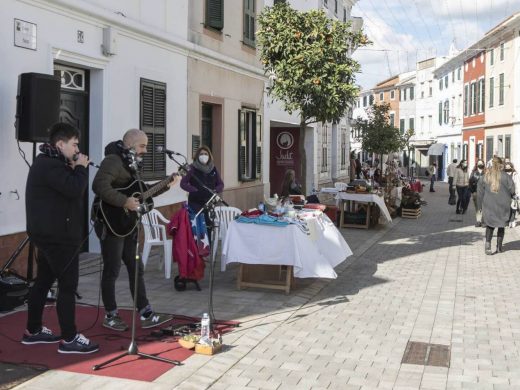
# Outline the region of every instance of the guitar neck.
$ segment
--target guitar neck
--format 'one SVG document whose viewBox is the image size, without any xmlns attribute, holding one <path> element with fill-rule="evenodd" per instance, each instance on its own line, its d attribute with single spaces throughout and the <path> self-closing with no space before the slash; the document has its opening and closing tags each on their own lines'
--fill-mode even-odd
<svg viewBox="0 0 520 390">
<path fill-rule="evenodd" d="M 176 174 L 174 174 L 161 181 L 152 186 L 151 188 L 144 192 L 144 199 L 147 199 L 154 196 L 157 193 L 164 189 L 173 179 Z"/>
</svg>

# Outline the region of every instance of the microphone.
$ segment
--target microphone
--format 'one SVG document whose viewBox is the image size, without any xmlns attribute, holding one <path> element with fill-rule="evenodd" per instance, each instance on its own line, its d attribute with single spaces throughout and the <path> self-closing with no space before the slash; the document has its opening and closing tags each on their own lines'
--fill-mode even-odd
<svg viewBox="0 0 520 390">
<path fill-rule="evenodd" d="M 100 167 L 99 165 L 94 163 L 94 162 L 91 161 L 87 164 L 90 166 L 92 166 L 99 169 Z M 79 157 L 77 154 L 75 154 L 72 159 L 74 160 L 72 161 L 77 161 Z"/>
<path fill-rule="evenodd" d="M 164 146 L 157 146 L 156 149 L 157 152 L 160 153 L 164 153 L 170 155 L 175 155 L 182 156 L 182 154 L 176 152 L 165 148 Z"/>
</svg>

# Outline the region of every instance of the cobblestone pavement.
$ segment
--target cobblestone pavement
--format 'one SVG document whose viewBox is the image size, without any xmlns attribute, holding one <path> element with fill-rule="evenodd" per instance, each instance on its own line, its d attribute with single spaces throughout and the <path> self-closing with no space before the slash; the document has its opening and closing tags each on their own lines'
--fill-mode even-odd
<svg viewBox="0 0 520 390">
<path fill-rule="evenodd" d="M 447 186 L 437 182 L 437 192 L 422 194 L 427 203 L 419 219 L 395 219 L 392 225 L 369 230 L 341 229 L 355 255 L 336 268 L 339 277 L 335 280 L 299 280 L 290 295 L 256 289 L 240 291 L 235 290 L 236 270 L 230 269 L 216 275 L 214 300 L 216 318 L 241 320 L 241 327 L 225 336 L 226 351 L 212 357 L 193 355 L 182 366 L 173 368 L 151 383 L 68 373 L 60 371 L 49 371 L 21 385 L 17 389 L 123 388 L 128 389 L 376 389 L 520 389 L 520 319 L 517 301 L 520 297 L 519 228 L 506 230 L 505 253 L 485 257 L 483 243 L 484 229 L 475 227 L 473 204 L 465 215 L 456 215 L 454 207 L 447 204 Z M 199 316 L 206 306 L 208 282 L 202 283 L 203 291 L 174 292 L 172 286 L 151 263 L 146 271 L 148 294 L 157 311 Z M 447 346 L 452 349 L 448 367 L 420 364 L 401 363 L 409 341 Z M 96 303 L 98 295 L 97 265 L 93 265 L 92 275 L 81 277 L 80 290 L 88 302 Z M 117 285 L 121 305 L 130 305 L 127 282 L 122 275 Z"/>
</svg>

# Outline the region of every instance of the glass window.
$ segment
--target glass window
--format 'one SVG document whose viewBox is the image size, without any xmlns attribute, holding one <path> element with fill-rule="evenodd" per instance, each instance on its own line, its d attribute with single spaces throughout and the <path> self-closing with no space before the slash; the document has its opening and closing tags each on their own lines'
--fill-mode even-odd
<svg viewBox="0 0 520 390">
<path fill-rule="evenodd" d="M 506 44 L 502 43 L 500 45 L 500 61 L 503 61 L 505 56 L 505 45 Z"/>
<path fill-rule="evenodd" d="M 414 87 L 412 87 L 414 86 L 410 87 L 410 100 L 414 100 Z"/>
<path fill-rule="evenodd" d="M 483 79 L 479 80 L 479 89 L 478 87 L 479 93 L 479 100 L 478 111 L 479 113 L 483 113 L 485 110 L 485 81 L 486 80 Z"/>
<path fill-rule="evenodd" d="M 404 134 L 405 130 L 405 119 L 400 119 L 400 133 L 403 134 Z"/>
<path fill-rule="evenodd" d="M 438 121 L 439 125 L 442 125 L 443 111 L 443 103 L 441 102 L 439 102 L 438 107 Z"/>
<path fill-rule="evenodd" d="M 391 127 L 392 125 L 392 128 L 395 124 L 395 114 L 393 113 L 392 112 L 389 116 L 389 123 Z"/>
<path fill-rule="evenodd" d="M 461 73 L 462 67 L 459 67 L 457 70 L 457 80 L 461 80 Z"/>
<path fill-rule="evenodd" d="M 477 111 L 477 90 L 476 92 L 477 86 L 476 82 L 472 82 L 471 85 L 471 113 L 472 115 L 476 113 Z"/>
<path fill-rule="evenodd" d="M 468 116 L 469 114 L 470 101 L 469 90 L 469 86 L 467 83 L 464 87 L 464 116 Z"/>
<path fill-rule="evenodd" d="M 443 80 L 442 77 L 439 81 L 439 90 L 441 90 L 442 92 L 443 88 Z"/>
<path fill-rule="evenodd" d="M 239 136 L 238 140 L 239 146 L 239 157 L 238 161 L 239 181 L 249 181 L 261 178 L 262 170 L 262 129 L 261 116 L 255 110 L 247 109 L 241 109 L 239 112 Z"/>
<path fill-rule="evenodd" d="M 202 144 L 207 146 L 212 150 L 212 139 L 213 117 L 213 105 L 205 103 L 202 103 L 201 112 L 201 140 Z"/>
<path fill-rule="evenodd" d="M 367 96 L 364 96 L 363 99 L 363 107 L 366 107 L 367 105 Z"/>
<path fill-rule="evenodd" d="M 390 98 L 393 100 L 395 97 L 395 90 L 391 90 L 390 93 Z"/>
<path fill-rule="evenodd" d="M 384 92 L 380 92 L 379 96 L 379 100 L 382 101 L 384 100 Z"/>
<path fill-rule="evenodd" d="M 320 173 L 324 173 L 328 171 L 328 139 L 329 133 L 328 135 L 329 130 L 327 125 L 325 123 L 322 127 L 321 142 L 321 168 Z"/>
<path fill-rule="evenodd" d="M 443 114 L 444 124 L 448 124 L 449 120 L 449 101 L 447 100 L 445 100 L 443 106 Z"/>
<path fill-rule="evenodd" d="M 409 129 L 413 130 L 415 129 L 414 126 L 414 118 L 410 118 L 409 121 Z"/>
<path fill-rule="evenodd" d="M 446 89 L 448 86 L 448 76 L 447 74 L 444 78 L 444 85 Z"/>
<path fill-rule="evenodd" d="M 491 49 L 489 53 L 490 57 L 490 65 L 494 65 L 494 49 Z"/>
<path fill-rule="evenodd" d="M 486 139 L 486 161 L 489 161 L 493 156 L 493 136 L 487 136 Z"/>
</svg>

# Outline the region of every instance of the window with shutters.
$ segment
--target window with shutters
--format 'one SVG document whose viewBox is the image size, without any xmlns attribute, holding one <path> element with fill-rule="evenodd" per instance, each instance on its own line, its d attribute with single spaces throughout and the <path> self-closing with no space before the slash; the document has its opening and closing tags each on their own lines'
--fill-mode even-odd
<svg viewBox="0 0 520 390">
<path fill-rule="evenodd" d="M 445 100 L 444 102 L 443 109 L 443 114 L 444 124 L 448 124 L 449 120 L 449 100 Z"/>
<path fill-rule="evenodd" d="M 474 115 L 477 111 L 477 86 L 476 82 L 472 82 L 470 91 L 471 93 L 471 115 Z"/>
<path fill-rule="evenodd" d="M 324 173 L 328 171 L 328 138 L 329 129 L 327 124 L 323 124 L 321 131 L 321 168 L 319 172 Z"/>
<path fill-rule="evenodd" d="M 504 73 L 501 73 L 499 76 L 499 100 L 498 104 L 500 105 L 504 105 Z"/>
<path fill-rule="evenodd" d="M 404 134 L 405 130 L 405 119 L 400 119 L 400 133 L 403 134 Z"/>
<path fill-rule="evenodd" d="M 244 21 L 243 30 L 243 40 L 244 44 L 255 47 L 255 22 L 256 18 L 255 9 L 255 0 L 243 0 L 244 8 L 243 16 Z"/>
<path fill-rule="evenodd" d="M 144 79 L 140 79 L 140 129 L 145 132 L 148 137 L 148 143 L 147 152 L 143 158 L 143 171 L 142 176 L 143 180 L 150 180 L 163 179 L 166 175 L 166 161 L 165 154 L 156 151 L 157 146 L 166 146 L 166 84 Z"/>
<path fill-rule="evenodd" d="M 464 87 L 464 116 L 468 116 L 469 114 L 470 101 L 469 92 L 469 86 L 467 83 Z"/>
<path fill-rule="evenodd" d="M 441 102 L 439 102 L 438 107 L 438 121 L 439 125 L 442 125 L 443 111 L 443 103 Z"/>
<path fill-rule="evenodd" d="M 489 106 L 491 109 L 494 105 L 494 77 L 491 77 L 489 81 Z"/>
<path fill-rule="evenodd" d="M 511 158 L 511 135 L 505 135 L 504 154 L 504 158 Z"/>
<path fill-rule="evenodd" d="M 468 158 L 468 145 L 466 142 L 463 146 L 462 151 L 462 158 L 465 160 L 469 159 Z"/>
<path fill-rule="evenodd" d="M 257 111 L 249 109 L 242 109 L 238 111 L 239 119 L 239 141 L 238 166 L 239 174 L 238 176 L 240 181 L 249 181 L 261 179 L 262 173 L 262 127 L 261 116 Z"/>
<path fill-rule="evenodd" d="M 224 0 L 205 0 L 205 21 L 204 23 L 205 27 L 214 29 L 220 31 L 224 28 Z"/>
<path fill-rule="evenodd" d="M 486 161 L 489 161 L 493 156 L 493 147 L 494 147 L 493 143 L 494 139 L 493 136 L 487 136 L 486 139 Z"/>
<path fill-rule="evenodd" d="M 485 82 L 484 78 L 479 80 L 478 92 L 479 96 L 478 103 L 478 112 L 482 114 L 485 110 Z"/>
</svg>

